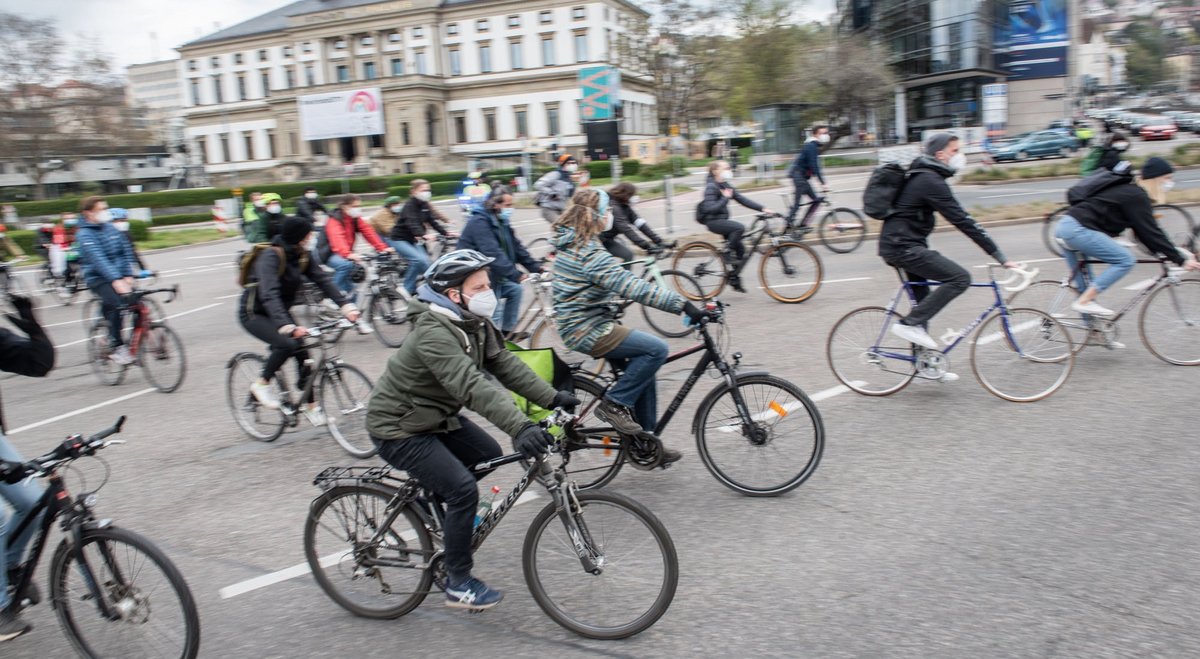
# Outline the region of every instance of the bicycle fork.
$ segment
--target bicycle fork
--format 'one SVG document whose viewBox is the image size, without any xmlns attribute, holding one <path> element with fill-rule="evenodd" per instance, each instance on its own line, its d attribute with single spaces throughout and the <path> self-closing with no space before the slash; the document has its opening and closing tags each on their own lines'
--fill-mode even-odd
<svg viewBox="0 0 1200 659">
<path fill-rule="evenodd" d="M 562 520 L 568 536 L 585 572 L 597 576 L 603 573 L 606 562 L 602 549 L 598 548 L 583 519 L 582 507 L 577 498 L 577 485 L 572 481 L 563 486 L 563 474 L 558 474 L 556 483 L 547 484 L 555 503 L 559 518 Z"/>
</svg>

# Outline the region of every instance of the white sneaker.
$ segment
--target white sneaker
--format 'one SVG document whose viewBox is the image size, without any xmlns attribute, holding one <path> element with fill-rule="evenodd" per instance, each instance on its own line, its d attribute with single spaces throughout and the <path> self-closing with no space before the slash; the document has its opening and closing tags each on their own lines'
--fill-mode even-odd
<svg viewBox="0 0 1200 659">
<path fill-rule="evenodd" d="M 339 311 L 340 308 L 335 302 L 328 298 L 322 298 L 321 304 L 325 307 L 334 311 Z"/>
<path fill-rule="evenodd" d="M 1093 301 L 1083 304 L 1076 301 L 1071 304 L 1071 308 L 1075 311 L 1080 313 L 1101 316 L 1110 316 L 1115 315 L 1113 311 L 1104 307 Z"/>
<path fill-rule="evenodd" d="M 917 326 L 910 326 L 897 323 L 892 325 L 891 332 L 897 336 L 907 341 L 924 347 L 935 351 L 938 347 L 937 342 L 931 337 L 925 329 Z"/>
<path fill-rule="evenodd" d="M 116 364 L 122 366 L 126 366 L 131 364 L 135 361 L 127 345 L 121 345 L 110 353 L 109 359 Z"/>
<path fill-rule="evenodd" d="M 1123 343 L 1118 341 L 1112 340 L 1108 340 L 1103 344 L 1107 349 L 1112 350 L 1116 350 L 1125 349 L 1127 346 Z"/>
<path fill-rule="evenodd" d="M 327 423 L 327 418 L 320 406 L 316 405 L 311 407 L 307 406 L 302 408 L 302 412 L 309 422 L 318 427 L 325 426 Z"/>
<path fill-rule="evenodd" d="M 278 409 L 281 407 L 279 399 L 274 389 L 270 383 L 257 380 L 251 386 L 251 392 L 254 397 L 260 404 L 269 409 Z"/>
<path fill-rule="evenodd" d="M 360 317 L 356 324 L 358 333 L 362 335 L 373 333 L 375 331 L 364 317 Z"/>
<path fill-rule="evenodd" d="M 946 383 L 955 382 L 960 379 L 959 375 L 952 372 L 945 372 L 939 379 L 940 382 Z"/>
</svg>

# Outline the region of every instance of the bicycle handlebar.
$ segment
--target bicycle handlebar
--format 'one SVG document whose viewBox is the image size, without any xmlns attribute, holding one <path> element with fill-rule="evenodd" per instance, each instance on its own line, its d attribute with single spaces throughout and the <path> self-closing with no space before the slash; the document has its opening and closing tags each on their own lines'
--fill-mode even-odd
<svg viewBox="0 0 1200 659">
<path fill-rule="evenodd" d="M 315 338 L 321 336 L 326 332 L 336 329 L 340 333 L 354 327 L 354 323 L 345 318 L 337 318 L 337 319 L 326 321 L 315 326 L 307 328 L 307 336 Z"/>
<path fill-rule="evenodd" d="M 1025 264 L 1022 263 L 1020 268 L 1011 269 L 1012 275 L 1002 280 L 995 280 L 995 283 L 1004 287 L 1007 292 L 1014 293 L 1022 291 L 1029 287 L 1032 283 L 1034 278 L 1039 274 L 1040 270 L 1036 268 L 1031 269 L 1027 269 Z M 989 270 L 999 265 L 1001 264 L 989 264 Z M 1018 282 L 1014 285 L 1010 286 L 1013 282 Z"/>
<path fill-rule="evenodd" d="M 171 295 L 165 300 L 169 303 L 174 301 L 178 295 L 179 284 L 176 284 L 169 287 L 165 287 L 133 290 L 125 296 L 128 304 L 134 304 L 140 301 L 144 297 L 154 294 L 161 293 L 168 293 Z"/>
<path fill-rule="evenodd" d="M 85 439 L 78 434 L 69 437 L 50 452 L 24 463 L 25 475 L 32 476 L 50 471 L 61 463 L 83 457 L 94 455 L 97 451 L 110 445 L 125 443 L 121 440 L 104 441 L 110 436 L 121 432 L 126 417 L 122 414 L 112 426 Z"/>
</svg>

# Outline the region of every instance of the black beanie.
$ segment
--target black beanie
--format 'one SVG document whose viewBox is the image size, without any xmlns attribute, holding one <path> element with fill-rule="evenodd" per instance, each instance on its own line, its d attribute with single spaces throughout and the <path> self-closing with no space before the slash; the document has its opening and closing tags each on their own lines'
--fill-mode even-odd
<svg viewBox="0 0 1200 659">
<path fill-rule="evenodd" d="M 1144 164 L 1141 171 L 1142 179 L 1147 180 L 1157 178 L 1173 172 L 1174 170 L 1171 164 L 1161 157 L 1150 157 Z"/>
<path fill-rule="evenodd" d="M 291 245 L 296 245 L 303 241 L 313 229 L 311 221 L 298 217 L 289 217 L 283 222 L 280 235 L 285 243 Z"/>
</svg>

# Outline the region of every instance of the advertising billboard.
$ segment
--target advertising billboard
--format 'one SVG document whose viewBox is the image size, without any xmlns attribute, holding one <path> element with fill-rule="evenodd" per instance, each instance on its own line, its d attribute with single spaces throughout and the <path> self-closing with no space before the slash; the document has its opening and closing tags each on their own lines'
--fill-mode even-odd
<svg viewBox="0 0 1200 659">
<path fill-rule="evenodd" d="M 1067 0 L 1010 0 L 1006 7 L 1001 3 L 1000 14 L 997 18 L 995 32 L 995 52 L 996 68 L 1007 73 L 1008 81 L 1040 78 L 1059 77 L 1067 75 L 1067 49 L 1069 44 Z"/>
<path fill-rule="evenodd" d="M 302 140 L 308 141 L 381 134 L 385 132 L 382 99 L 379 88 L 362 88 L 353 90 L 298 96 L 297 101 Z"/>
<path fill-rule="evenodd" d="M 620 102 L 620 72 L 614 66 L 585 67 L 579 71 L 579 81 L 582 93 L 582 99 L 580 105 L 580 114 L 583 121 L 607 121 L 615 118 L 616 107 Z"/>
<path fill-rule="evenodd" d="M 1006 129 L 1008 109 L 1008 85 L 1003 83 L 983 85 L 981 90 L 983 95 L 982 118 L 987 137 L 996 137 L 1003 136 Z"/>
</svg>

